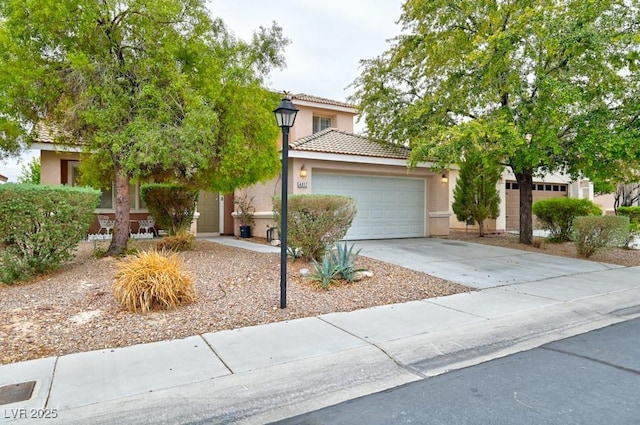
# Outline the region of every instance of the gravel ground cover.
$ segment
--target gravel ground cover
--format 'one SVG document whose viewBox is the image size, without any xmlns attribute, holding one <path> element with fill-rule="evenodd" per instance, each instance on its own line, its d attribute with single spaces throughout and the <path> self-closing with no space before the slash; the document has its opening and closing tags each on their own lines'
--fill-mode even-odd
<svg viewBox="0 0 640 425">
<path fill-rule="evenodd" d="M 374 276 L 352 284 L 336 285 L 325 291 L 314 281 L 300 277 L 300 268 L 314 269 L 311 264 L 298 260 L 288 265 L 288 304 L 285 310 L 279 309 L 279 255 L 258 253 L 207 241 L 199 240 L 193 251 L 181 253 L 185 272 L 193 279 L 197 297 L 196 303 L 166 311 L 137 314 L 123 310 L 112 295 L 112 286 L 120 258 L 96 258 L 93 253 L 101 244 L 81 243 L 75 260 L 60 271 L 33 281 L 9 287 L 0 285 L 0 364 L 91 350 L 127 346 L 140 343 L 180 338 L 198 334 L 317 315 L 449 295 L 470 290 L 466 287 L 421 273 L 360 256 L 356 265 L 371 270 Z M 447 238 L 576 258 L 575 248 L 572 243 L 558 244 L 547 243 L 538 237 L 534 246 L 519 245 L 517 236 L 508 234 L 490 234 L 482 238 L 473 232 L 453 232 Z M 640 266 L 640 250 L 609 248 L 598 252 L 589 260 L 626 266 Z M 134 241 L 131 246 L 140 250 L 152 248 L 155 241 Z"/>
<path fill-rule="evenodd" d="M 193 251 L 180 253 L 185 271 L 193 280 L 198 299 L 195 303 L 166 311 L 141 314 L 123 310 L 113 296 L 112 287 L 120 258 L 96 258 L 93 254 L 98 244 L 81 243 L 75 260 L 57 272 L 30 282 L 12 286 L 0 286 L 0 364 L 99 349 L 120 347 L 149 342 L 187 337 L 192 335 L 317 315 L 442 296 L 468 291 L 466 287 L 424 274 L 360 256 L 356 265 L 371 270 L 374 275 L 359 282 L 334 286 L 325 291 L 315 281 L 300 277 L 299 270 L 303 268 L 313 269 L 311 264 L 298 260 L 288 265 L 287 309 L 279 309 L 280 254 L 264 254 L 207 241 L 198 240 Z M 154 241 L 137 241 L 130 244 L 138 249 L 150 249 Z"/>
<path fill-rule="evenodd" d="M 477 232 L 470 232 L 454 231 L 446 239 L 453 239 L 471 242 L 504 247 L 573 258 L 580 258 L 577 254 L 574 244 L 570 242 L 564 243 L 552 243 L 546 242 L 544 237 L 534 237 L 534 245 L 524 245 L 520 243 L 517 235 L 506 233 L 488 234 L 483 237 L 479 237 Z M 598 251 L 591 257 L 587 259 L 596 262 L 614 264 L 631 267 L 636 266 L 640 266 L 640 250 L 616 248 L 610 247 Z"/>
</svg>

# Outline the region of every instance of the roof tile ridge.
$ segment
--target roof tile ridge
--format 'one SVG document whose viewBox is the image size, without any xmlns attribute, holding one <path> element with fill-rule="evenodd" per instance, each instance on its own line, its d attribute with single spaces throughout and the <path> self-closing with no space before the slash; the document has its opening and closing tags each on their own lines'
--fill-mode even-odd
<svg viewBox="0 0 640 425">
<path fill-rule="evenodd" d="M 298 147 L 317 138 L 334 131 L 338 130 L 334 128 L 328 128 L 312 134 L 295 140 L 291 143 L 290 142 L 290 147 Z"/>
</svg>

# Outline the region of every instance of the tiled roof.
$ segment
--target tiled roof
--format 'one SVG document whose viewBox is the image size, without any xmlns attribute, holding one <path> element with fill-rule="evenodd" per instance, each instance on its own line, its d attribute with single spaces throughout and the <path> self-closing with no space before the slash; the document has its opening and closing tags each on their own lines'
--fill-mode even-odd
<svg viewBox="0 0 640 425">
<path fill-rule="evenodd" d="M 334 100 L 316 96 L 309 95 L 301 93 L 291 95 L 292 100 L 298 100 L 318 103 L 349 108 L 356 108 L 356 106 L 352 104 L 345 102 Z"/>
<path fill-rule="evenodd" d="M 1 182 L 5 182 L 9 179 L 7 177 L 1 174 L 0 175 L 0 180 Z"/>
<path fill-rule="evenodd" d="M 35 141 L 41 143 L 48 143 L 52 144 L 55 143 L 60 144 L 59 138 L 64 134 L 54 125 L 50 124 L 46 124 L 42 122 L 38 122 L 35 128 Z"/>
<path fill-rule="evenodd" d="M 408 159 L 410 152 L 409 148 L 399 147 L 372 141 L 365 137 L 333 128 L 326 129 L 295 141 L 289 144 L 290 148 L 294 150 L 353 155 L 387 158 L 402 159 Z"/>
</svg>

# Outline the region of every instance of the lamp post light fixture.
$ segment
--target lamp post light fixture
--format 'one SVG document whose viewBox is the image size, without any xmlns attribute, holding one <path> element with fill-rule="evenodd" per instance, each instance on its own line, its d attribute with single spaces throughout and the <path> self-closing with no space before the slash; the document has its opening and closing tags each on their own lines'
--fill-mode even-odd
<svg viewBox="0 0 640 425">
<path fill-rule="evenodd" d="M 286 290 L 287 268 L 287 242 L 288 190 L 288 140 L 289 130 L 294 124 L 296 116 L 298 111 L 289 99 L 285 97 L 274 111 L 277 123 L 277 125 L 281 128 L 283 136 L 282 147 L 282 180 L 281 203 L 281 229 L 280 240 L 281 256 L 280 279 L 280 309 L 286 308 Z"/>
</svg>

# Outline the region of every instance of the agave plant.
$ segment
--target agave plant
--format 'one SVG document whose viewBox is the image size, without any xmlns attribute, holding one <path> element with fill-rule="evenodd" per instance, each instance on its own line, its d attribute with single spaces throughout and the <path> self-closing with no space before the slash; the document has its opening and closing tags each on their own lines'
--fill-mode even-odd
<svg viewBox="0 0 640 425">
<path fill-rule="evenodd" d="M 319 281 L 322 287 L 326 289 L 331 283 L 334 279 L 337 274 L 338 274 L 338 270 L 335 263 L 334 264 L 329 256 L 324 256 L 322 263 L 318 263 L 317 261 L 313 260 L 314 268 L 314 274 L 310 277 L 314 280 Z"/>
<path fill-rule="evenodd" d="M 340 274 L 342 278 L 349 282 L 354 282 L 356 273 L 362 271 L 367 270 L 365 269 L 355 267 L 355 261 L 361 250 L 359 249 L 353 253 L 354 245 L 353 243 L 348 249 L 346 241 L 344 244 L 336 244 L 336 249 L 329 251 L 327 256 L 330 258 L 330 262 L 334 265 L 337 271 L 336 274 Z"/>
</svg>

